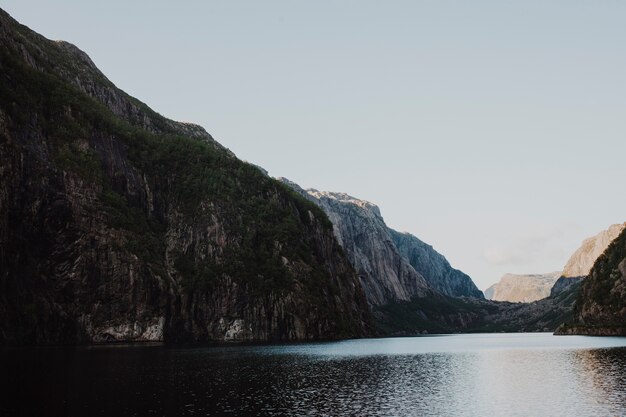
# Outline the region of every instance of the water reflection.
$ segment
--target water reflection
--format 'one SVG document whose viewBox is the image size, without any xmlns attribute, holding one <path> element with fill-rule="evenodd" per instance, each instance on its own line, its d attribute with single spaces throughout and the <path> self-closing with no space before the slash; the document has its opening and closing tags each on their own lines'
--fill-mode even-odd
<svg viewBox="0 0 626 417">
<path fill-rule="evenodd" d="M 626 339 L 553 337 L 545 335 L 473 335 L 444 337 L 364 340 L 329 343 L 271 346 L 236 346 L 183 349 L 175 349 L 157 346 L 138 348 L 54 349 L 4 350 L 0 362 L 1 381 L 0 415 L 57 415 L 80 416 L 107 415 L 318 415 L 521 416 L 536 415 L 565 416 L 624 415 L 626 411 Z"/>
<path fill-rule="evenodd" d="M 599 350 L 585 350 L 572 353 L 574 365 L 584 370 L 578 374 L 578 384 L 586 390 L 586 395 L 591 398 L 594 398 L 599 405 L 606 404 L 620 404 L 626 408 L 626 349 L 601 349 Z M 617 411 L 621 411 L 621 415 L 625 415 L 624 408 L 620 409 L 616 409 L 615 415 L 619 415 Z"/>
</svg>

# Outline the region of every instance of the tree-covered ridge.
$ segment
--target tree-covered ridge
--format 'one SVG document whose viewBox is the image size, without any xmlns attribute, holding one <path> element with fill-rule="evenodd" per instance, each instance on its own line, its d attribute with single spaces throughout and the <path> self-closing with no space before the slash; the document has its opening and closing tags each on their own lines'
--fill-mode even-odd
<svg viewBox="0 0 626 417">
<path fill-rule="evenodd" d="M 97 69 L 85 54 L 69 44 L 50 41 L 21 26 L 0 10 L 0 167 L 1 275 L 0 316 L 5 324 L 0 330 L 0 340 L 73 341 L 99 337 L 116 337 L 132 328 L 152 336 L 151 328 L 165 320 L 163 332 L 179 339 L 217 339 L 237 320 L 245 320 L 245 338 L 298 338 L 356 336 L 368 332 L 369 313 L 357 278 L 332 234 L 332 226 L 324 213 L 316 206 L 215 142 L 201 127 L 170 121 L 115 87 Z"/>
<path fill-rule="evenodd" d="M 8 50 L 1 51 L 5 76 L 0 81 L 0 103 L 6 117 L 16 125 L 26 124 L 35 118 L 41 133 L 52 143 L 53 157 L 61 169 L 70 171 L 102 188 L 101 201 L 109 212 L 111 224 L 115 227 L 127 229 L 140 235 L 145 242 L 157 241 L 165 219 L 150 215 L 139 209 L 137 202 L 128 199 L 115 183 L 117 179 L 107 177 L 95 150 L 81 148 L 80 143 L 94 131 L 105 132 L 124 144 L 133 165 L 151 178 L 152 188 L 158 190 L 161 184 L 167 184 L 162 193 L 167 196 L 167 203 L 180 207 L 191 217 L 197 212 L 200 204 L 208 199 L 220 199 L 220 209 L 228 212 L 226 227 L 232 231 L 246 230 L 237 251 L 229 254 L 229 258 L 241 272 L 240 276 L 255 275 L 249 269 L 257 270 L 260 261 L 262 268 L 282 276 L 284 272 L 279 263 L 271 262 L 273 241 L 289 242 L 283 250 L 288 257 L 307 256 L 307 251 L 297 224 L 310 222 L 307 212 L 312 213 L 328 230 L 332 227 L 324 213 L 316 206 L 280 183 L 264 175 L 254 166 L 241 161 L 201 140 L 184 136 L 168 134 L 156 135 L 117 117 L 103 105 L 55 76 L 32 68 L 19 62 Z M 141 251 L 156 248 L 140 248 L 138 255 L 144 255 Z"/>
</svg>

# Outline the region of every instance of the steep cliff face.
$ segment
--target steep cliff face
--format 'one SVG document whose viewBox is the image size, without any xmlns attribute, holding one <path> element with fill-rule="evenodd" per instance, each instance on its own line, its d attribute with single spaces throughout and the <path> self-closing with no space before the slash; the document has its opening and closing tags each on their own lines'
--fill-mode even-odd
<svg viewBox="0 0 626 417">
<path fill-rule="evenodd" d="M 388 229 L 391 237 L 401 255 L 407 259 L 412 267 L 424 277 L 428 284 L 443 294 L 454 297 L 467 296 L 481 299 L 483 296 L 482 292 L 478 289 L 470 277 L 461 271 L 453 268 L 444 256 L 437 252 L 432 246 L 425 243 L 416 237 L 408 233 L 401 233 L 389 228 Z"/>
<path fill-rule="evenodd" d="M 544 274 L 529 274 L 525 275 L 511 274 L 506 274 L 501 278 L 499 282 L 490 287 L 490 297 L 486 298 L 496 301 L 521 302 L 530 302 L 539 300 L 550 296 L 551 289 L 557 280 L 561 275 L 560 271 Z"/>
<path fill-rule="evenodd" d="M 346 252 L 350 260 L 357 270 L 369 301 L 372 305 L 379 306 L 392 302 L 407 301 L 417 297 L 439 294 L 453 296 L 465 296 L 483 298 L 482 292 L 476 287 L 469 276 L 451 267 L 447 260 L 430 246 L 410 234 L 397 232 L 386 225 L 378 207 L 370 202 L 358 199 L 343 193 L 324 192 L 312 189 L 304 190 L 289 180 L 281 178 L 282 181 L 323 209 L 333 224 L 336 237 Z"/>
<path fill-rule="evenodd" d="M 22 26 L 0 10 L 0 306 L 0 343 L 68 343 L 131 340 L 284 340 L 362 336 L 371 332 L 369 309 L 358 278 L 332 233 L 332 224 L 320 209 L 250 165 L 239 161 L 198 126 L 169 121 L 115 87 L 78 48 L 64 42 L 52 42 Z"/>
<path fill-rule="evenodd" d="M 595 262 L 587 278 L 583 280 L 579 297 L 576 303 L 574 319 L 569 323 L 559 328 L 557 333 L 562 334 L 618 335 L 626 335 L 626 231 L 622 231 L 620 235 L 610 244 L 606 250 Z"/>
<path fill-rule="evenodd" d="M 555 295 L 582 281 L 589 273 L 596 260 L 606 250 L 609 245 L 626 227 L 626 223 L 611 225 L 608 229 L 603 231 L 592 237 L 585 239 L 577 250 L 572 255 L 568 260 L 564 268 L 562 275 L 554 284 L 551 290 L 551 294 Z"/>
<path fill-rule="evenodd" d="M 424 279 L 399 252 L 392 239 L 377 206 L 366 201 L 360 200 L 343 193 L 322 192 L 315 190 L 304 190 L 287 179 L 279 179 L 323 209 L 334 226 L 335 235 L 358 274 L 369 303 L 375 307 L 394 301 L 407 301 L 414 297 L 422 297 L 433 293 Z"/>
<path fill-rule="evenodd" d="M 562 272 L 556 272 L 545 274 L 527 274 L 523 275 L 505 274 L 499 282 L 485 290 L 485 297 L 490 300 L 516 302 L 530 302 L 557 295 L 582 281 L 589 272 L 595 261 L 626 226 L 626 223 L 614 225 L 594 236 L 584 240 L 581 245 L 568 260 Z"/>
<path fill-rule="evenodd" d="M 594 236 L 584 240 L 581 245 L 568 260 L 564 268 L 563 273 L 563 277 L 583 277 L 587 276 L 596 261 L 604 252 L 613 240 L 617 238 L 626 226 L 626 223 L 611 225 L 608 229 L 601 232 Z"/>
</svg>

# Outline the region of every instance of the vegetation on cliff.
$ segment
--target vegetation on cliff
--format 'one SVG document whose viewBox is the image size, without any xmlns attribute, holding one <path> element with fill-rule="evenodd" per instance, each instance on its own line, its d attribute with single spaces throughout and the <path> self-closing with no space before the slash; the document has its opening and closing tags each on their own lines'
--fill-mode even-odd
<svg viewBox="0 0 626 417">
<path fill-rule="evenodd" d="M 626 229 L 608 246 L 605 251 L 595 262 L 587 278 L 583 280 L 581 290 L 577 300 L 573 319 L 559 328 L 557 333 L 564 334 L 617 335 L 626 335 Z"/>
<path fill-rule="evenodd" d="M 351 337 L 365 335 L 370 331 L 369 311 L 357 277 L 332 234 L 332 226 L 321 209 L 216 143 L 201 127 L 170 121 L 112 85 L 81 50 L 64 42 L 52 42 L 29 30 L 0 10 L 0 286 L 0 341 L 11 343 L 65 343 L 114 340 L 204 340 L 229 338 L 258 340 Z"/>
</svg>

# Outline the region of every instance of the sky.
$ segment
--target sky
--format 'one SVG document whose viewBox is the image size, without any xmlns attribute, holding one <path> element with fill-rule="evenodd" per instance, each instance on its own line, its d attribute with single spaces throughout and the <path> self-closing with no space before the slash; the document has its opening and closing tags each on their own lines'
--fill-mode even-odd
<svg viewBox="0 0 626 417">
<path fill-rule="evenodd" d="M 110 0 L 105 2 L 2 0 L 0 6 L 22 23 L 49 38 L 66 40 L 82 48 L 113 83 L 169 118 L 198 123 L 241 158 L 266 168 L 272 176 L 284 176 L 306 188 L 344 192 L 378 204 L 388 226 L 417 235 L 447 257 L 453 266 L 469 274 L 482 290 L 507 273 L 538 273 L 559 271 L 583 239 L 626 219 L 626 161 L 626 1 L 449 1 L 445 0 L 385 1 L 182 1 Z"/>
</svg>

